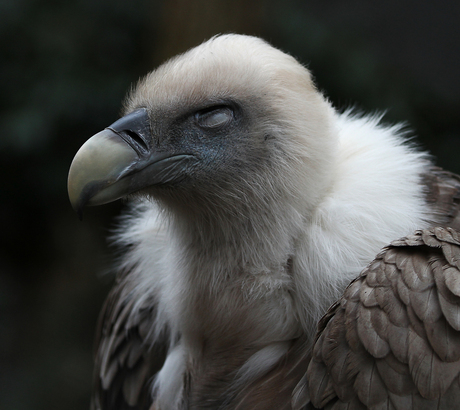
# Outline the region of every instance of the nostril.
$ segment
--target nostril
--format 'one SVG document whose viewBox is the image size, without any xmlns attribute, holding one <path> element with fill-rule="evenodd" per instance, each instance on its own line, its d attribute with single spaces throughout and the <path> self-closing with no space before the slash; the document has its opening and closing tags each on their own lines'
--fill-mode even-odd
<svg viewBox="0 0 460 410">
<path fill-rule="evenodd" d="M 127 135 L 132 142 L 141 150 L 139 151 L 147 152 L 148 150 L 148 146 L 144 139 L 139 135 L 135 132 L 131 130 L 123 130 L 122 132 Z"/>
</svg>

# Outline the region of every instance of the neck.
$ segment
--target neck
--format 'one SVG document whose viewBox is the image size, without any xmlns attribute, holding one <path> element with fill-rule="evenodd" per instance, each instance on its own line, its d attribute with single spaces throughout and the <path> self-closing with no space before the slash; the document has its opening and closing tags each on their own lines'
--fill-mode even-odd
<svg viewBox="0 0 460 410">
<path fill-rule="evenodd" d="M 249 204 L 225 211 L 218 204 L 206 211 L 195 212 L 189 208 L 173 214 L 171 228 L 171 236 L 177 239 L 178 249 L 185 253 L 184 257 L 189 267 L 191 261 L 195 261 L 200 265 L 204 264 L 209 267 L 209 274 L 217 274 L 223 277 L 232 277 L 240 275 L 272 272 L 280 267 L 285 266 L 294 251 L 293 246 L 303 224 L 303 217 L 285 201 L 277 201 L 266 198 L 264 202 L 258 203 L 254 201 Z"/>
<path fill-rule="evenodd" d="M 302 225 L 300 215 L 284 204 L 274 205 L 268 202 L 263 205 L 228 215 L 221 213 L 217 215 L 211 213 L 190 215 L 190 209 L 187 213 L 175 212 L 170 227 L 170 236 L 174 241 L 174 247 L 178 255 L 181 287 L 182 287 L 183 319 L 182 334 L 186 326 L 188 332 L 198 339 L 216 337 L 216 342 L 237 344 L 237 339 L 244 338 L 247 345 L 248 339 L 253 338 L 251 343 L 265 343 L 269 341 L 288 339 L 293 331 L 286 327 L 286 322 L 292 325 L 295 320 L 282 316 L 292 309 L 292 299 L 289 293 L 292 287 L 291 261 L 294 250 L 295 236 Z M 277 314 L 281 317 L 277 321 L 272 320 Z"/>
</svg>

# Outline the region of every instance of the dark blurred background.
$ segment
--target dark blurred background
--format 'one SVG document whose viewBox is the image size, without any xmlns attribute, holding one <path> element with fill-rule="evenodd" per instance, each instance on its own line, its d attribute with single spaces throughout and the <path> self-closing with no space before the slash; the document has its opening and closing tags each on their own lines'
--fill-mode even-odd
<svg viewBox="0 0 460 410">
<path fill-rule="evenodd" d="M 388 0 L 384 2 L 361 0 L 294 1 L 200 0 L 131 0 L 1 0 L 0 5 L 0 172 L 1 176 L 0 229 L 0 408 L 14 410 L 37 409 L 87 409 L 91 385 L 93 333 L 99 311 L 111 282 L 110 270 L 113 251 L 106 239 L 122 206 L 117 204 L 87 210 L 81 223 L 68 203 L 66 188 L 67 171 L 74 154 L 86 139 L 117 119 L 125 93 L 136 80 L 167 58 L 199 43 L 217 33 L 233 32 L 259 35 L 298 58 L 312 70 L 318 85 L 337 107 L 354 106 L 370 112 L 387 110 L 386 120 L 391 123 L 407 121 L 421 146 L 434 154 L 439 165 L 460 173 L 460 119 L 460 1 Z"/>
</svg>

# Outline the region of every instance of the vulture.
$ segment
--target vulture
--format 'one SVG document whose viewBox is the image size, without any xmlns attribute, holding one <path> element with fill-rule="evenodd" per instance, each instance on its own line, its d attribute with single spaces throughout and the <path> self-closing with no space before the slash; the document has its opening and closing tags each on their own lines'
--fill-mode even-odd
<svg viewBox="0 0 460 410">
<path fill-rule="evenodd" d="M 382 125 L 381 117 L 336 110 L 315 86 L 309 71 L 297 60 L 256 37 L 232 34 L 217 36 L 161 65 L 140 81 L 127 96 L 122 117 L 87 141 L 77 152 L 69 170 L 68 187 L 71 204 L 81 215 L 82 209 L 127 197 L 128 206 L 116 229 L 115 242 L 124 250 L 117 264 L 117 278 L 101 312 L 97 340 L 92 409 L 159 410 L 212 409 L 225 410 L 376 409 L 451 409 L 460 407 L 460 177 L 434 166 L 431 157 L 408 141 L 401 126 Z"/>
</svg>

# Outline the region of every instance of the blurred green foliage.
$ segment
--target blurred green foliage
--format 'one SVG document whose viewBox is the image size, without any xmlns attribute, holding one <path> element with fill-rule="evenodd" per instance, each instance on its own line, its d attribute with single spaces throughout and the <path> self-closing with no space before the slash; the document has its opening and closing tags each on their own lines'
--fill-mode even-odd
<svg viewBox="0 0 460 410">
<path fill-rule="evenodd" d="M 97 315 L 111 279 L 105 273 L 110 269 L 113 251 L 107 245 L 106 238 L 120 209 L 120 203 L 88 210 L 80 223 L 68 204 L 66 190 L 67 171 L 74 154 L 86 139 L 117 119 L 124 95 L 135 81 L 150 70 L 155 62 L 219 32 L 235 31 L 259 35 L 297 57 L 313 71 L 319 88 L 339 107 L 355 106 L 366 111 L 386 111 L 389 122 L 407 121 L 416 134 L 421 145 L 435 154 L 438 164 L 460 173 L 460 137 L 459 132 L 460 84 L 458 80 L 460 47 L 459 6 L 454 0 L 434 2 L 389 0 L 378 8 L 363 0 L 338 1 L 255 1 L 250 9 L 243 1 L 221 0 L 208 9 L 205 1 L 193 2 L 197 9 L 185 0 L 162 1 L 80 0 L 3 0 L 0 4 L 0 172 L 2 176 L 0 212 L 0 408 L 13 410 L 38 409 L 88 409 L 92 367 L 91 348 Z"/>
</svg>

